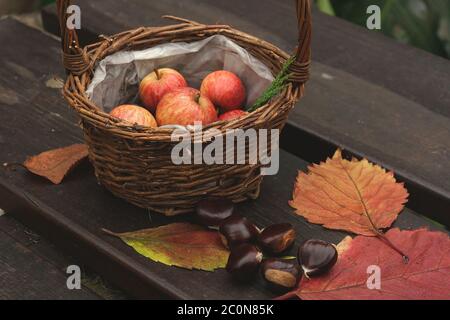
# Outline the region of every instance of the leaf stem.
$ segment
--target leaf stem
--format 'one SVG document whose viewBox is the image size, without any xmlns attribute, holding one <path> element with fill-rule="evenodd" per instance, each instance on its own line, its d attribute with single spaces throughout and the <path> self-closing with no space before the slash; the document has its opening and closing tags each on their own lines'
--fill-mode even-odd
<svg viewBox="0 0 450 320">
<path fill-rule="evenodd" d="M 409 257 L 401 250 L 390 241 L 382 232 L 375 228 L 374 229 L 375 233 L 376 231 L 376 236 L 387 245 L 401 255 L 405 264 L 408 264 L 409 262 Z"/>
<path fill-rule="evenodd" d="M 389 240 L 377 227 L 373 221 L 369 213 L 368 209 L 360 191 L 357 185 L 353 179 L 350 174 L 346 169 L 344 165 L 340 162 L 340 164 L 342 168 L 347 175 L 349 179 L 352 183 L 358 195 L 361 204 L 362 204 L 364 211 L 364 213 L 368 219 L 372 229 L 376 236 L 391 248 L 401 255 L 405 264 L 409 263 L 409 257 L 404 253 Z"/>
<path fill-rule="evenodd" d="M 107 229 L 101 228 L 101 231 L 111 236 L 118 237 L 120 237 L 118 234 L 111 231 Z"/>
<path fill-rule="evenodd" d="M 273 298 L 272 300 L 278 301 L 282 301 L 287 300 L 294 298 L 298 298 L 296 291 L 297 289 L 294 290 L 280 296 Z"/>
<path fill-rule="evenodd" d="M 26 170 L 26 166 L 22 163 L 6 163 L 6 162 L 2 164 L 2 167 L 7 168 L 5 169 L 16 170 L 14 169 L 18 167 L 22 168 L 25 168 Z"/>
</svg>

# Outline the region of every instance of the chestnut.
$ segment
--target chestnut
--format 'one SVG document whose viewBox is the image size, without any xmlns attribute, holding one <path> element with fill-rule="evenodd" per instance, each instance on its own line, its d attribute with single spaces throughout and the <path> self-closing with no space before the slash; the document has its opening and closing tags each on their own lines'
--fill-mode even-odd
<svg viewBox="0 0 450 320">
<path fill-rule="evenodd" d="M 307 278 L 321 275 L 327 272 L 334 266 L 337 261 L 338 253 L 334 245 L 324 241 L 312 239 L 307 241 L 303 245 L 299 247 L 298 254 L 298 261 L 302 268 L 304 273 Z"/>
<path fill-rule="evenodd" d="M 252 279 L 258 272 L 258 268 L 263 258 L 263 254 L 252 244 L 245 243 L 235 247 L 231 250 L 229 258 L 226 267 L 227 272 L 231 274 L 235 279 L 242 281 L 248 281 Z"/>
<path fill-rule="evenodd" d="M 261 274 L 263 278 L 267 283 L 270 289 L 278 293 L 288 292 L 296 287 L 301 277 L 301 273 L 295 259 L 288 260 L 286 259 L 268 259 L 264 260 L 261 266 Z"/>
<path fill-rule="evenodd" d="M 228 199 L 224 198 L 218 198 L 208 197 L 198 202 L 195 210 L 197 221 L 201 224 L 208 227 L 218 227 L 222 221 L 231 216 L 234 212 L 234 205 L 232 201 Z"/>
<path fill-rule="evenodd" d="M 295 240 L 296 233 L 293 227 L 290 223 L 283 223 L 270 226 L 266 228 L 259 234 L 258 239 L 258 244 L 264 252 L 274 255 L 278 255 L 286 251 L 291 247 Z"/>
<path fill-rule="evenodd" d="M 222 222 L 219 227 L 219 233 L 223 242 L 225 246 L 231 248 L 240 244 L 254 241 L 258 235 L 259 231 L 257 227 L 251 222 L 246 218 L 236 214 L 233 214 Z"/>
</svg>

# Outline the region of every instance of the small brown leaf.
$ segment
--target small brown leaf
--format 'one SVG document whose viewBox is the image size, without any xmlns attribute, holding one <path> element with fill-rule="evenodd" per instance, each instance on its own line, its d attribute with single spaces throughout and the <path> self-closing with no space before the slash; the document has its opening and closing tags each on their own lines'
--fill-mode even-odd
<svg viewBox="0 0 450 320">
<path fill-rule="evenodd" d="M 211 231 L 197 225 L 186 223 L 175 223 L 151 229 L 146 229 L 138 231 L 118 234 L 107 230 L 102 230 L 106 233 L 120 238 L 140 254 L 154 261 L 162 263 L 171 266 L 176 266 L 188 269 L 198 269 L 208 271 L 212 271 L 218 268 L 224 268 L 227 262 L 229 254 L 228 250 L 223 245 L 217 231 Z"/>
<path fill-rule="evenodd" d="M 358 234 L 369 236 L 381 236 L 379 229 L 390 227 L 404 207 L 408 194 L 402 183 L 397 183 L 392 173 L 385 170 L 379 166 L 371 163 L 365 159 L 359 161 L 355 159 L 349 161 L 342 158 L 341 151 L 337 150 L 333 158 L 319 165 L 310 165 L 308 173 L 299 172 L 290 205 L 297 210 L 297 214 L 303 216 L 310 222 L 322 225 L 327 228 L 349 231 Z"/>
<path fill-rule="evenodd" d="M 76 144 L 62 148 L 47 151 L 35 156 L 29 158 L 24 162 L 24 166 L 31 172 L 35 174 L 46 178 L 55 184 L 60 184 L 65 176 L 83 160 L 88 156 L 88 149 L 86 145 L 82 144 Z"/>
</svg>

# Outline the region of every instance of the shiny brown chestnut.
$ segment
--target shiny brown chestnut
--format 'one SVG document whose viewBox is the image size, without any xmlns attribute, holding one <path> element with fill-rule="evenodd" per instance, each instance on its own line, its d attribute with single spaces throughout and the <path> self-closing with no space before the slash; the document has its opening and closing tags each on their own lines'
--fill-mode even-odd
<svg viewBox="0 0 450 320">
<path fill-rule="evenodd" d="M 290 223 L 282 223 L 278 224 L 272 225 L 266 228 L 259 234 L 258 239 L 258 244 L 264 252 L 274 255 L 278 255 L 286 251 L 291 247 L 295 240 L 296 235 L 295 231 Z"/>
<path fill-rule="evenodd" d="M 268 259 L 264 260 L 261 266 L 261 272 L 262 276 L 267 283 L 270 289 L 278 293 L 282 293 L 294 289 L 297 285 L 301 277 L 301 273 L 295 259 L 288 260 L 286 259 Z"/>
<path fill-rule="evenodd" d="M 251 222 L 246 218 L 236 214 L 234 214 L 222 222 L 219 227 L 219 233 L 223 242 L 226 247 L 232 248 L 240 244 L 254 241 L 258 235 L 259 231 L 257 227 Z"/>
<path fill-rule="evenodd" d="M 334 245 L 324 241 L 313 239 L 306 241 L 303 245 L 299 247 L 298 254 L 298 262 L 302 268 L 304 273 L 307 278 L 321 275 L 327 272 L 334 266 L 337 261 L 338 257 L 338 253 Z"/>
<path fill-rule="evenodd" d="M 222 221 L 231 216 L 234 212 L 234 205 L 232 201 L 228 199 L 224 198 L 218 198 L 208 197 L 198 202 L 195 213 L 197 221 L 201 224 L 208 227 L 218 227 Z"/>
<path fill-rule="evenodd" d="M 226 267 L 226 270 L 236 279 L 240 281 L 248 281 L 254 278 L 258 271 L 259 266 L 263 258 L 263 254 L 258 250 L 256 246 L 246 243 L 234 247 L 231 251 Z"/>
</svg>

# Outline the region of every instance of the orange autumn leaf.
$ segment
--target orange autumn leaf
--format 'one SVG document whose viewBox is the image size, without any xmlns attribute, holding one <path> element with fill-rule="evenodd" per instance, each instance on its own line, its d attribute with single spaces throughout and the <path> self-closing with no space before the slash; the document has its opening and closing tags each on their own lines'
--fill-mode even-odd
<svg viewBox="0 0 450 320">
<path fill-rule="evenodd" d="M 306 218 L 309 222 L 323 225 L 326 228 L 349 231 L 358 234 L 369 236 L 380 236 L 378 229 L 390 227 L 404 207 L 407 200 L 408 194 L 402 183 L 397 183 L 392 172 L 388 172 L 379 166 L 371 163 L 365 159 L 360 161 L 356 159 L 348 160 L 343 159 L 341 151 L 337 150 L 333 157 L 318 165 L 315 164 L 309 167 L 309 173 L 300 172 L 297 178 L 293 194 L 293 199 L 289 202 L 298 214 Z"/>
<path fill-rule="evenodd" d="M 70 146 L 62 148 L 47 151 L 35 156 L 28 158 L 23 165 L 31 172 L 35 174 L 46 178 L 55 184 L 60 184 L 65 176 L 84 159 L 88 156 L 88 149 L 86 145 L 82 144 L 75 144 Z"/>
<path fill-rule="evenodd" d="M 214 231 L 208 230 L 200 226 L 188 223 L 175 223 L 151 229 L 146 229 L 133 232 L 121 233 L 114 233 L 104 229 L 104 232 L 110 235 L 118 237 L 127 244 L 132 247 L 140 254 L 156 262 L 160 262 L 169 266 L 176 266 L 188 269 L 196 269 L 208 271 L 212 271 L 218 268 L 224 268 L 228 260 L 229 252 L 222 243 L 218 232 Z"/>
<path fill-rule="evenodd" d="M 410 259 L 409 263 L 405 264 L 395 251 L 387 247 L 380 241 L 372 237 L 358 236 L 354 238 L 346 237 L 337 247 L 339 254 L 338 261 L 328 274 L 316 278 L 308 279 L 303 277 L 296 290 L 283 297 L 288 298 L 295 295 L 304 300 L 338 300 L 356 299 L 360 300 L 439 299 L 450 299 L 450 239 L 447 233 L 429 231 L 425 229 L 410 231 L 402 231 L 398 229 L 392 229 L 385 234 L 389 241 L 399 243 L 404 248 Z"/>
</svg>

